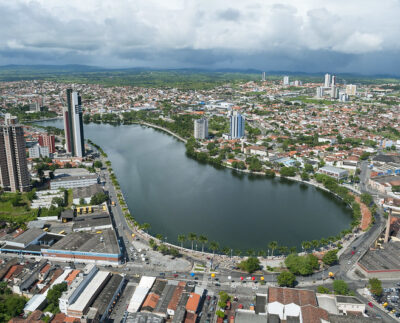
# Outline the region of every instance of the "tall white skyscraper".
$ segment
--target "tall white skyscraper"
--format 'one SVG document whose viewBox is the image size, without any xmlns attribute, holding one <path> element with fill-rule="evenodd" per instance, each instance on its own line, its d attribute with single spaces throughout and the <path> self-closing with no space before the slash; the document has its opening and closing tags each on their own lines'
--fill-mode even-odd
<svg viewBox="0 0 400 323">
<path fill-rule="evenodd" d="M 339 89 L 334 85 L 332 85 L 331 90 L 331 94 L 330 92 L 331 98 L 337 99 L 339 96 Z"/>
<path fill-rule="evenodd" d="M 283 79 L 283 85 L 289 85 L 290 84 L 289 80 L 289 76 L 284 76 Z"/>
<path fill-rule="evenodd" d="M 82 118 L 82 114 L 81 97 L 78 92 L 72 91 L 72 89 L 67 89 L 67 106 L 63 108 L 64 124 L 64 128 L 66 144 L 66 148 L 67 152 L 71 153 L 75 157 L 83 157 L 85 153 L 84 144 L 83 122 Z"/>
<path fill-rule="evenodd" d="M 330 87 L 331 83 L 331 75 L 327 73 L 326 75 L 325 73 L 324 87 L 326 88 Z"/>
<path fill-rule="evenodd" d="M 264 72 L 262 72 L 262 81 L 265 82 L 266 80 L 266 73 Z"/>
<path fill-rule="evenodd" d="M 194 137 L 197 139 L 204 139 L 208 138 L 208 120 L 205 118 L 201 118 L 203 119 L 198 119 L 194 120 Z"/>
<path fill-rule="evenodd" d="M 232 110 L 229 114 L 230 118 L 230 137 L 233 139 L 238 139 L 244 137 L 245 133 L 245 118 L 238 112 L 236 111 L 232 112 Z"/>
<path fill-rule="evenodd" d="M 334 74 L 331 79 L 331 85 L 332 87 L 336 86 L 336 77 Z"/>
</svg>

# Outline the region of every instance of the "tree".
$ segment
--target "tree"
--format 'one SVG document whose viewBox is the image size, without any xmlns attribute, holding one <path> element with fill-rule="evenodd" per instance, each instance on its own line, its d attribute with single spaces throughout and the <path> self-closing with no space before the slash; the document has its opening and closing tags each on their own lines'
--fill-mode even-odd
<svg viewBox="0 0 400 323">
<path fill-rule="evenodd" d="M 141 225 L 141 229 L 145 231 L 146 232 L 150 229 L 151 225 L 148 223 L 144 223 Z"/>
<path fill-rule="evenodd" d="M 98 168 L 102 168 L 103 165 L 101 161 L 97 160 L 93 163 L 93 167 Z"/>
<path fill-rule="evenodd" d="M 335 280 L 333 283 L 333 289 L 335 294 L 343 295 L 347 295 L 349 293 L 349 289 L 347 284 L 345 281 L 341 280 Z"/>
<path fill-rule="evenodd" d="M 157 240 L 162 241 L 163 237 L 163 235 L 158 233 L 158 234 L 155 235 L 156 239 L 159 239 Z"/>
<path fill-rule="evenodd" d="M 63 283 L 54 285 L 48 292 L 46 298 L 48 305 L 48 310 L 54 314 L 55 314 L 59 312 L 59 297 L 60 299 L 62 293 L 67 290 L 67 284 L 68 283 L 64 282 Z"/>
<path fill-rule="evenodd" d="M 304 170 L 301 174 L 301 179 L 304 181 L 309 181 L 310 178 L 308 173 L 305 171 Z"/>
<path fill-rule="evenodd" d="M 210 248 L 213 252 L 214 255 L 216 250 L 217 251 L 219 249 L 219 245 L 218 242 L 213 241 L 211 242 L 210 243 Z"/>
<path fill-rule="evenodd" d="M 312 240 L 311 242 L 312 246 L 314 249 L 314 250 L 319 247 L 320 243 L 318 240 Z"/>
<path fill-rule="evenodd" d="M 20 192 L 16 192 L 12 198 L 11 197 L 11 202 L 12 206 L 16 207 L 19 206 L 20 206 L 22 199 L 21 193 Z"/>
<path fill-rule="evenodd" d="M 235 249 L 234 254 L 239 257 L 240 257 L 240 256 L 242 252 L 240 249 Z"/>
<path fill-rule="evenodd" d="M 79 205 L 85 205 L 86 203 L 85 199 L 84 198 L 80 198 L 79 201 Z"/>
<path fill-rule="evenodd" d="M 94 194 L 91 199 L 90 202 L 92 205 L 97 205 L 101 204 L 109 199 L 108 195 L 103 192 L 99 192 L 95 194 Z"/>
<path fill-rule="evenodd" d="M 336 249 L 334 250 L 330 250 L 324 255 L 322 259 L 325 265 L 331 266 L 332 265 L 337 263 L 338 261 L 337 252 L 339 251 Z"/>
<path fill-rule="evenodd" d="M 268 248 L 271 249 L 271 254 L 273 257 L 274 251 L 278 246 L 278 242 L 276 241 L 272 241 L 268 244 Z"/>
<path fill-rule="evenodd" d="M 275 172 L 271 169 L 267 169 L 265 172 L 266 177 L 270 178 L 274 178 L 276 176 Z"/>
<path fill-rule="evenodd" d="M 368 286 L 371 292 L 372 293 L 377 296 L 381 296 L 383 291 L 382 286 L 382 284 L 380 280 L 376 278 L 370 278 L 369 281 Z"/>
<path fill-rule="evenodd" d="M 281 176 L 286 177 L 292 177 L 296 176 L 296 168 L 294 167 L 287 167 L 283 166 L 282 168 L 281 166 L 280 172 Z"/>
<path fill-rule="evenodd" d="M 304 170 L 309 173 L 314 171 L 314 169 L 312 165 L 308 163 L 307 162 L 304 166 Z"/>
<path fill-rule="evenodd" d="M 178 236 L 178 242 L 180 242 L 182 248 L 183 248 L 183 244 L 186 240 L 186 236 L 183 234 L 179 235 Z"/>
<path fill-rule="evenodd" d="M 254 257 L 250 257 L 246 260 L 243 260 L 243 261 L 238 264 L 240 265 L 238 265 L 240 269 L 249 272 L 247 273 L 252 273 L 260 269 L 260 263 L 258 258 Z"/>
<path fill-rule="evenodd" d="M 52 204 L 56 204 L 59 208 L 60 207 L 64 206 L 64 202 L 65 202 L 63 198 L 59 197 L 54 197 L 52 200 Z"/>
<path fill-rule="evenodd" d="M 324 294 L 330 294 L 330 290 L 327 288 L 323 286 L 318 286 L 317 289 L 317 293 Z"/>
<path fill-rule="evenodd" d="M 249 257 L 250 257 L 254 256 L 255 252 L 253 249 L 248 249 L 246 252 Z"/>
<path fill-rule="evenodd" d="M 368 206 L 373 202 L 373 200 L 372 196 L 368 193 L 362 193 L 360 197 L 362 202 L 363 203 Z"/>
<path fill-rule="evenodd" d="M 197 235 L 194 233 L 192 232 L 188 234 L 188 240 L 191 241 L 191 248 L 193 251 L 193 246 L 194 242 L 197 238 Z"/>
<path fill-rule="evenodd" d="M 218 310 L 217 309 L 216 314 L 218 317 L 223 319 L 225 316 L 225 315 L 224 311 L 220 310 Z"/>
<path fill-rule="evenodd" d="M 277 278 L 277 283 L 278 281 L 279 286 L 284 287 L 293 287 L 296 279 L 296 276 L 292 273 L 288 271 L 283 271 L 285 272 L 280 273 Z"/>
<path fill-rule="evenodd" d="M 291 254 L 286 257 L 285 262 L 286 267 L 294 274 L 297 275 L 303 275 L 303 276 L 312 274 L 314 270 L 319 268 L 318 259 L 318 258 L 311 254 L 300 256 L 296 254 Z"/>
<path fill-rule="evenodd" d="M 198 238 L 199 243 L 203 244 L 202 245 L 202 252 L 204 252 L 204 245 L 207 244 L 208 240 L 206 236 L 202 235 L 201 234 Z"/>
</svg>

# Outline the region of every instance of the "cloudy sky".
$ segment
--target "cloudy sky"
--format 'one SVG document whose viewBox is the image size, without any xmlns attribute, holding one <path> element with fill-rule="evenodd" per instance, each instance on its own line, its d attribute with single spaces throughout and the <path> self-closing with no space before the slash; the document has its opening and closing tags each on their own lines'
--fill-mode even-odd
<svg viewBox="0 0 400 323">
<path fill-rule="evenodd" d="M 340 72 L 353 72 L 367 74 L 383 73 L 400 75 L 400 0 L 186 0 L 0 0 L 0 65 L 13 64 L 83 64 L 110 67 L 139 67 L 173 68 L 190 67 L 213 69 L 223 68 L 246 69 L 250 68 L 269 71 Z"/>
</svg>

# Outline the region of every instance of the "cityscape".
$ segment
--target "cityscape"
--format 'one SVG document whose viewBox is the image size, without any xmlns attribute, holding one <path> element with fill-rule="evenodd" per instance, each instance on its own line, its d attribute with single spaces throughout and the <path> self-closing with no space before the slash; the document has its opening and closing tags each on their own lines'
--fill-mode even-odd
<svg viewBox="0 0 400 323">
<path fill-rule="evenodd" d="M 399 4 L 359 3 L 357 16 L 351 4 L 327 2 L 325 9 L 313 2 L 295 3 L 251 0 L 245 5 L 239 2 L 198 4 L 189 1 L 135 3 L 103 0 L 91 4 L 17 0 L 14 4 L 0 3 L 0 25 L 3 31 L 0 50 L 0 322 L 236 323 L 273 323 L 400 322 L 400 79 L 397 48 Z"/>
</svg>

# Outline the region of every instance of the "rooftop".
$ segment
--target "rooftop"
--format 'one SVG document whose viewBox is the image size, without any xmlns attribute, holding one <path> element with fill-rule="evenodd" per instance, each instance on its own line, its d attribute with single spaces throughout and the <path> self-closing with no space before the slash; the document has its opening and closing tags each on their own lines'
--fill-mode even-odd
<svg viewBox="0 0 400 323">
<path fill-rule="evenodd" d="M 301 306 L 309 304 L 315 306 L 317 306 L 316 296 L 314 292 L 315 291 L 290 288 L 270 287 L 268 290 L 268 304 L 276 301 L 284 304 L 288 304 L 293 303 Z"/>
<path fill-rule="evenodd" d="M 369 271 L 386 270 L 400 270 L 400 242 L 391 241 L 388 243 L 383 245 L 384 249 L 368 250 L 364 256 L 359 260 L 359 264 L 367 270 Z"/>
</svg>

